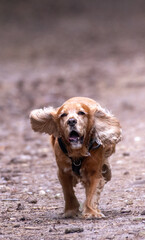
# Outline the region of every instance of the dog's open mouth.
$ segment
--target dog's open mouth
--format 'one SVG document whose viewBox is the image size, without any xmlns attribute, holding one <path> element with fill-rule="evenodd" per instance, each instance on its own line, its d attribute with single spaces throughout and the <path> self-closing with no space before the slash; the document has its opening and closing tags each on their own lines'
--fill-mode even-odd
<svg viewBox="0 0 145 240">
<path fill-rule="evenodd" d="M 78 144 L 78 143 L 82 144 L 83 142 L 83 136 L 81 137 L 78 132 L 73 130 L 73 131 L 70 132 L 69 137 L 69 142 L 72 144 Z"/>
</svg>

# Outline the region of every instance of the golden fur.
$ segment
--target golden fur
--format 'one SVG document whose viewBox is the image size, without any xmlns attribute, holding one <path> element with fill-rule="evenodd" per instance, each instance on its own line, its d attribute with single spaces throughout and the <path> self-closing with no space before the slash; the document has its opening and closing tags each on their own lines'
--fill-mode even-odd
<svg viewBox="0 0 145 240">
<path fill-rule="evenodd" d="M 65 203 L 64 216 L 67 217 L 72 217 L 79 214 L 79 203 L 75 195 L 73 188 L 80 180 L 84 186 L 86 194 L 86 199 L 83 208 L 82 215 L 86 218 L 102 217 L 103 215 L 98 208 L 99 197 L 105 183 L 111 179 L 111 171 L 108 158 L 115 150 L 115 146 L 121 139 L 121 128 L 118 120 L 108 111 L 104 109 L 92 99 L 80 97 L 74 97 L 65 102 L 62 106 L 56 109 L 51 107 L 33 110 L 30 115 L 31 124 L 34 131 L 51 134 L 51 140 L 55 155 L 58 168 L 58 177 L 63 189 Z M 79 175 L 72 171 L 72 161 L 83 158 L 82 164 L 80 170 L 80 175 Z M 60 147 L 57 139 L 61 137 L 67 149 L 67 154 L 64 153 Z M 89 144 L 91 139 L 95 140 L 93 143 L 93 148 L 89 152 Z M 96 144 L 99 144 L 100 147 L 95 149 Z"/>
</svg>

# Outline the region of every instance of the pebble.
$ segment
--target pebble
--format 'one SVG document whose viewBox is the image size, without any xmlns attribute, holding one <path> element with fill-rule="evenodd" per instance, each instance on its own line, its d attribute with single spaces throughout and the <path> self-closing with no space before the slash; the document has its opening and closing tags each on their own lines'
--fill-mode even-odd
<svg viewBox="0 0 145 240">
<path fill-rule="evenodd" d="M 38 151 L 38 153 L 43 154 L 48 154 L 48 148 L 40 148 Z"/>
<path fill-rule="evenodd" d="M 16 218 L 12 218 L 14 217 L 10 218 L 10 221 L 15 222 L 16 220 Z"/>
<path fill-rule="evenodd" d="M 20 219 L 20 221 L 25 221 L 26 219 L 23 215 Z"/>
<path fill-rule="evenodd" d="M 122 164 L 124 162 L 122 160 L 118 160 L 117 163 L 118 164 Z"/>
<path fill-rule="evenodd" d="M 26 192 L 30 195 L 34 194 L 33 193 L 29 191 L 30 192 Z"/>
<path fill-rule="evenodd" d="M 52 191 L 49 189 L 47 189 L 46 192 L 49 193 Z"/>
<path fill-rule="evenodd" d="M 40 230 L 40 227 L 27 226 L 23 229 L 30 230 Z"/>
<path fill-rule="evenodd" d="M 131 188 L 124 190 L 127 192 L 133 192 L 135 191 Z"/>
<path fill-rule="evenodd" d="M 131 200 L 125 200 L 126 205 L 132 205 L 133 203 L 133 201 Z"/>
<path fill-rule="evenodd" d="M 24 205 L 23 205 L 20 203 L 18 203 L 16 210 L 24 210 Z"/>
<path fill-rule="evenodd" d="M 25 161 L 26 160 L 31 160 L 31 156 L 29 155 L 20 155 L 20 159 Z"/>
<path fill-rule="evenodd" d="M 16 228 L 20 227 L 20 224 L 16 224 L 12 227 Z"/>
<path fill-rule="evenodd" d="M 135 142 L 137 142 L 141 141 L 141 138 L 138 136 L 137 135 L 134 139 Z"/>
<path fill-rule="evenodd" d="M 14 210 L 12 206 L 10 206 L 7 208 L 7 212 L 13 212 Z"/>
<path fill-rule="evenodd" d="M 145 210 L 141 212 L 141 215 L 145 215 Z"/>
<path fill-rule="evenodd" d="M 25 185 L 29 185 L 28 181 L 23 181 L 24 186 Z"/>
<path fill-rule="evenodd" d="M 124 157 L 130 156 L 130 153 L 129 152 L 125 152 L 124 151 L 123 156 L 126 156 Z"/>
<path fill-rule="evenodd" d="M 78 227 L 74 228 L 65 229 L 65 234 L 73 233 L 77 232 L 78 233 L 83 232 L 85 230 L 82 228 L 78 228 L 80 227 L 76 228 Z"/>
<path fill-rule="evenodd" d="M 28 198 L 27 201 L 28 203 L 35 204 L 37 203 L 37 199 L 35 198 Z"/>
<path fill-rule="evenodd" d="M 44 190 L 40 190 L 39 193 L 39 195 L 43 196 L 47 194 L 46 193 Z"/>
<path fill-rule="evenodd" d="M 58 193 L 55 195 L 55 199 L 59 199 L 60 197 L 60 193 Z"/>
<path fill-rule="evenodd" d="M 43 154 L 40 154 L 41 159 L 42 158 L 46 158 L 48 155 L 45 153 L 41 153 Z"/>
<path fill-rule="evenodd" d="M 124 214 L 130 214 L 131 212 L 131 210 L 129 210 L 121 209 L 121 213 Z"/>
</svg>

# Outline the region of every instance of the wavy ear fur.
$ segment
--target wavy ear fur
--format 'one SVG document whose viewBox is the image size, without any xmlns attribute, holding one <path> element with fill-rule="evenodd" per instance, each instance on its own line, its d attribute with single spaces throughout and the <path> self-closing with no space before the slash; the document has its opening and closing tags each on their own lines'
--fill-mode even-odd
<svg viewBox="0 0 145 240">
<path fill-rule="evenodd" d="M 32 129 L 37 132 L 43 133 L 47 133 L 51 135 L 58 136 L 58 132 L 57 125 L 55 117 L 56 113 L 56 110 L 52 107 L 47 107 L 49 108 L 39 109 L 33 110 L 30 114 L 30 118 Z"/>
<path fill-rule="evenodd" d="M 108 111 L 100 107 L 99 108 L 95 113 L 95 122 L 96 138 L 100 138 L 99 139 L 104 146 L 117 144 L 121 139 L 121 127 L 119 121 Z"/>
</svg>

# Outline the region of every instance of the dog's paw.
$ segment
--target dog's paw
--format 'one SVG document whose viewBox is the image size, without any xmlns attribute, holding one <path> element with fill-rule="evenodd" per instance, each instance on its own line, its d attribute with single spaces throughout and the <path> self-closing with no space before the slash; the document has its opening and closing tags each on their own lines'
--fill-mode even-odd
<svg viewBox="0 0 145 240">
<path fill-rule="evenodd" d="M 89 219 L 95 219 L 93 218 L 98 219 L 105 218 L 105 215 L 99 210 L 93 210 L 89 211 L 84 211 L 82 215 L 84 217 L 82 218 Z"/>
<path fill-rule="evenodd" d="M 80 217 L 81 216 L 81 212 L 77 209 L 70 209 L 72 210 L 68 210 L 63 213 L 63 217 L 65 218 L 69 218 Z"/>
</svg>

